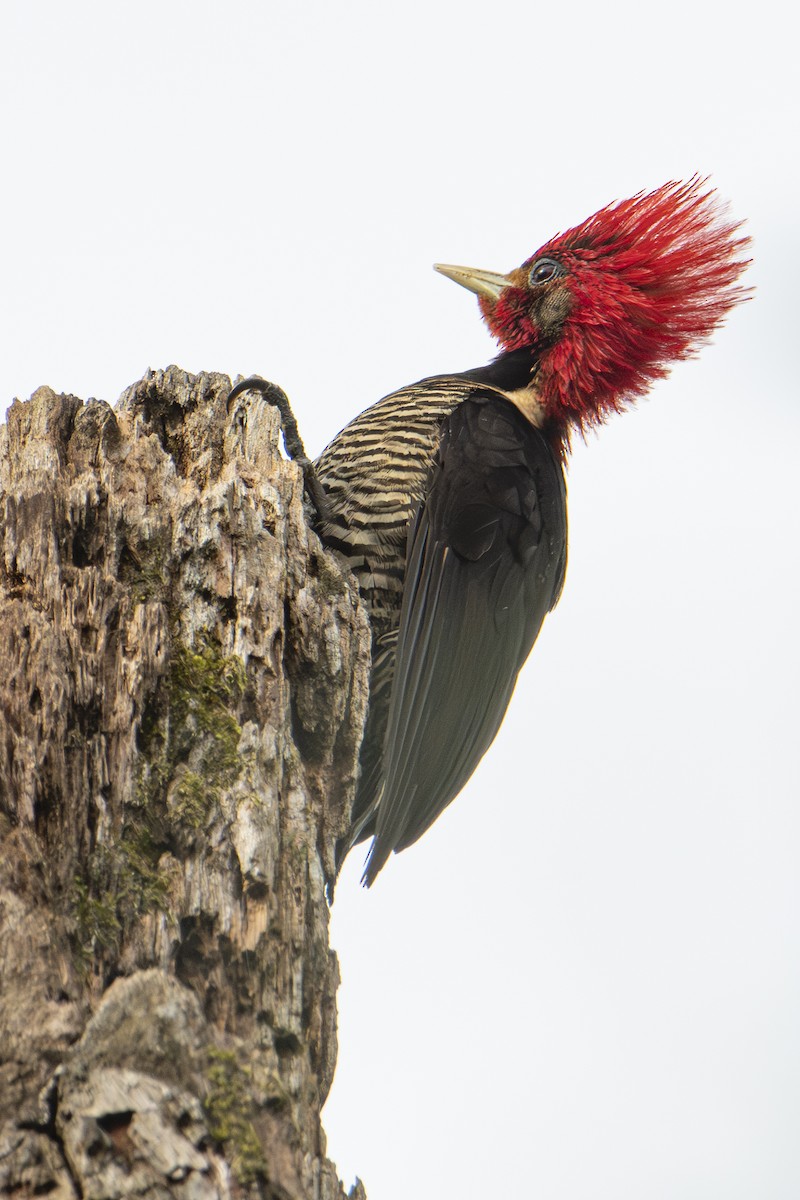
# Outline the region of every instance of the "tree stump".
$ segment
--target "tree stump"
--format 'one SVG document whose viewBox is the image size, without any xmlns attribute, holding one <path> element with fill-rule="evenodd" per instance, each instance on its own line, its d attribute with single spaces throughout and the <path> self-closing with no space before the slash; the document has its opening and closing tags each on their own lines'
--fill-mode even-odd
<svg viewBox="0 0 800 1200">
<path fill-rule="evenodd" d="M 309 529 L 299 468 L 281 456 L 279 414 L 258 394 L 246 393 L 229 405 L 230 380 L 218 374 L 189 375 L 174 367 L 148 375 L 124 393 L 117 408 L 40 388 L 28 403 L 14 402 L 0 438 L 0 1195 L 92 1198 L 261 1196 L 283 1200 L 333 1200 L 345 1194 L 325 1150 L 320 1114 L 335 1068 L 337 961 L 329 946 L 326 891 L 334 881 L 334 845 L 347 827 L 368 690 L 369 629 L 354 583 Z"/>
</svg>

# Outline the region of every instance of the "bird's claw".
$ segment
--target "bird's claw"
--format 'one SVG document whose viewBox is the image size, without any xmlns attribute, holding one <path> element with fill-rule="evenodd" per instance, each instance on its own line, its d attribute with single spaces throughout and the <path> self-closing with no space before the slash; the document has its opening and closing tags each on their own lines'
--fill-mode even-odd
<svg viewBox="0 0 800 1200">
<path fill-rule="evenodd" d="M 287 454 L 302 470 L 306 490 L 320 521 L 325 522 L 329 515 L 329 502 L 323 486 L 318 477 L 313 463 L 307 456 L 289 400 L 285 392 L 277 385 L 258 376 L 251 376 L 242 380 L 232 388 L 228 398 L 228 407 L 237 397 L 248 391 L 256 391 L 277 408 L 280 416 L 282 431 Z"/>
</svg>

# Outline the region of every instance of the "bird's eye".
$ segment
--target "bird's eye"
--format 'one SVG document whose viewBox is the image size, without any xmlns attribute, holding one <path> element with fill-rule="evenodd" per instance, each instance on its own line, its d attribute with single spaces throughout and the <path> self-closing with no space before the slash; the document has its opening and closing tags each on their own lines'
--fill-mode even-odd
<svg viewBox="0 0 800 1200">
<path fill-rule="evenodd" d="M 559 263 L 552 259 L 548 258 L 540 258 L 532 266 L 529 273 L 529 281 L 531 285 L 538 285 L 549 281 L 565 273 L 564 269 Z"/>
</svg>

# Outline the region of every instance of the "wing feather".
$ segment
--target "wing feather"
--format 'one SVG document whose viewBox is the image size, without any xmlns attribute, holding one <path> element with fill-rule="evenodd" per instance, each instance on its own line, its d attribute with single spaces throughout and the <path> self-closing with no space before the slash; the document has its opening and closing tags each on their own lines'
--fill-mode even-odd
<svg viewBox="0 0 800 1200">
<path fill-rule="evenodd" d="M 405 582 L 384 753 L 384 783 L 378 804 L 375 835 L 364 876 L 370 884 L 392 851 L 404 849 L 422 834 L 464 786 L 499 729 L 521 668 L 549 611 L 560 596 L 566 561 L 566 496 L 562 468 L 545 438 L 508 402 L 494 393 L 476 391 L 445 419 L 430 478 L 410 528 Z"/>
</svg>

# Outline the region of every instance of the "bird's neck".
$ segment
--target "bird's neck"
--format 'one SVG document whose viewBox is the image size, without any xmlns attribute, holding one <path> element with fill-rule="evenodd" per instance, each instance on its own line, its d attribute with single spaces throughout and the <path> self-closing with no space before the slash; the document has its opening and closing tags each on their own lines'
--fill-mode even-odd
<svg viewBox="0 0 800 1200">
<path fill-rule="evenodd" d="M 531 424 L 545 433 L 561 459 L 565 460 L 569 445 L 569 438 L 564 426 L 547 415 L 542 400 L 539 370 L 539 357 L 536 351 L 528 347 L 503 353 L 487 365 L 464 372 L 463 377 L 501 392 L 525 417 Z"/>
<path fill-rule="evenodd" d="M 464 377 L 503 391 L 517 391 L 530 387 L 535 380 L 538 364 L 538 355 L 528 347 L 518 350 L 502 353 L 487 365 L 464 372 Z"/>
</svg>

